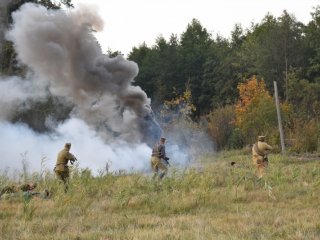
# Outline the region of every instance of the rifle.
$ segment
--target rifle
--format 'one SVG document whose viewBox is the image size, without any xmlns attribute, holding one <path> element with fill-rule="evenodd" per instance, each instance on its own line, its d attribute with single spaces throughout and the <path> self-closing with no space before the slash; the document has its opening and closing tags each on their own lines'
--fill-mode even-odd
<svg viewBox="0 0 320 240">
<path fill-rule="evenodd" d="M 70 160 L 71 165 L 73 165 L 76 160 L 77 162 L 77 158 L 75 156 L 74 159 Z"/>
<path fill-rule="evenodd" d="M 169 157 L 165 157 L 164 159 L 169 167 L 170 166 L 172 165 L 169 163 L 169 161 L 170 158 Z"/>
</svg>

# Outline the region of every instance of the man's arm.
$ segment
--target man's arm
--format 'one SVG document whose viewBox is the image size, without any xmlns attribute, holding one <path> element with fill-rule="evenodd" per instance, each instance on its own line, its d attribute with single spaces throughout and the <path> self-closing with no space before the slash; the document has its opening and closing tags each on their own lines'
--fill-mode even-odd
<svg viewBox="0 0 320 240">
<path fill-rule="evenodd" d="M 265 143 L 265 147 L 263 147 L 267 150 L 272 150 L 272 146 L 268 145 L 270 144 Z"/>
</svg>

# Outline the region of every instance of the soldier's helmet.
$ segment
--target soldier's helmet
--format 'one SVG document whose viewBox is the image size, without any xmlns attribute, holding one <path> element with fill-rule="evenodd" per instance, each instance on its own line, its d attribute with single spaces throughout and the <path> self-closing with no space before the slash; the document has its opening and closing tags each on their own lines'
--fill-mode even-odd
<svg viewBox="0 0 320 240">
<path fill-rule="evenodd" d="M 258 141 L 265 141 L 265 136 L 258 136 Z"/>
<path fill-rule="evenodd" d="M 166 141 L 166 138 L 165 137 L 161 137 L 160 140 L 162 141 Z"/>
</svg>

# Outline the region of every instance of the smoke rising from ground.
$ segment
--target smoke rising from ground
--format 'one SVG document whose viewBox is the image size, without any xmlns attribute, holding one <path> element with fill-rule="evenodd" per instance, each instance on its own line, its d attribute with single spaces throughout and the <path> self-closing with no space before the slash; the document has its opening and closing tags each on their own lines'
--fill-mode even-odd
<svg viewBox="0 0 320 240">
<path fill-rule="evenodd" d="M 17 53 L 18 60 L 29 67 L 33 72 L 38 86 L 52 95 L 65 99 L 74 105 L 72 115 L 83 120 L 92 127 L 98 127 L 102 136 L 106 141 L 113 137 L 109 134 L 116 132 L 125 141 L 141 141 L 141 136 L 139 125 L 139 120 L 151 114 L 150 101 L 145 93 L 140 87 L 131 85 L 138 72 L 138 67 L 136 63 L 126 60 L 121 55 L 111 59 L 106 55 L 102 54 L 101 49 L 91 31 L 100 31 L 103 27 L 103 22 L 93 9 L 85 7 L 70 11 L 56 10 L 48 10 L 41 6 L 29 3 L 23 5 L 19 10 L 13 13 L 13 27 L 7 34 L 7 39 L 13 42 Z"/>
<path fill-rule="evenodd" d="M 120 56 L 111 58 L 101 52 L 101 49 L 91 30 L 100 31 L 103 27 L 103 22 L 93 9 L 86 7 L 78 9 L 65 11 L 61 10 L 48 10 L 44 7 L 29 3 L 23 5 L 19 10 L 13 13 L 13 25 L 6 35 L 7 39 L 13 42 L 19 62 L 26 66 L 28 70 L 26 77 L 0 77 L 0 144 L 2 151 L 1 169 L 21 170 L 23 158 L 28 162 L 30 171 L 39 171 L 42 159 L 46 158 L 45 167 L 52 170 L 56 161 L 57 154 L 63 147 L 65 142 L 72 142 L 71 152 L 77 156 L 80 168 L 90 168 L 95 175 L 101 170 L 105 170 L 107 162 L 111 171 L 150 171 L 150 161 L 151 149 L 145 142 L 158 139 L 162 131 L 154 118 L 150 105 L 150 100 L 140 87 L 131 85 L 138 72 L 138 67 L 136 63 L 127 60 Z M 34 103 L 45 103 L 51 97 L 58 99 L 60 103 L 71 108 L 71 112 L 64 121 L 57 121 L 54 116 L 46 115 L 45 124 L 53 131 L 42 133 L 37 133 L 29 126 L 20 122 L 17 114 L 34 108 Z M 183 166 L 189 163 L 192 149 L 196 149 L 203 144 L 203 138 L 196 138 L 184 126 L 172 130 L 168 136 L 167 151 L 173 166 Z M 197 140 L 192 146 L 184 141 L 192 138 Z M 183 133 L 183 140 L 178 138 Z"/>
<path fill-rule="evenodd" d="M 1 137 L 0 144 L 3 152 L 1 168 L 21 169 L 22 159 L 26 157 L 30 171 L 39 170 L 42 157 L 46 158 L 48 167 L 52 169 L 58 152 L 62 149 L 65 142 L 72 142 L 72 151 L 79 159 L 80 168 L 88 167 L 95 172 L 105 169 L 107 161 L 111 171 L 122 170 L 128 171 L 132 170 L 143 171 L 150 166 L 148 162 L 151 150 L 143 141 L 143 134 L 159 136 L 161 129 L 154 119 L 150 105 L 150 100 L 140 87 L 131 85 L 138 72 L 138 67 L 136 63 L 127 60 L 120 56 L 111 58 L 101 52 L 101 48 L 91 31 L 101 31 L 104 23 L 94 10 L 86 6 L 78 9 L 65 11 L 61 10 L 48 10 L 42 6 L 28 3 L 12 14 L 13 23 L 6 35 L 7 39 L 13 42 L 19 64 L 23 64 L 28 69 L 26 77 L 1 77 L 0 82 L 0 131 Z M 70 118 L 56 123 L 54 117 L 47 114 L 45 122 L 54 131 L 41 134 L 34 132 L 28 125 L 19 123 L 18 115 L 35 107 L 34 103 L 45 103 L 50 97 L 54 97 L 67 106 L 72 106 Z"/>
<path fill-rule="evenodd" d="M 55 134 L 50 135 L 46 134 L 37 134 L 24 124 L 12 124 L 4 121 L 0 121 L 0 132 L 1 134 L 0 143 L 2 150 L 1 168 L 6 169 L 11 173 L 22 170 L 22 161 L 26 159 L 30 172 L 37 171 L 41 168 L 41 160 L 45 158 L 44 169 L 53 170 L 56 160 L 57 154 L 64 146 L 64 142 L 72 142 L 71 152 L 75 154 L 79 161 L 78 163 L 80 168 L 89 168 L 95 174 L 106 169 L 106 163 L 109 163 L 109 171 L 117 171 L 121 170 L 130 171 L 149 171 L 150 148 L 145 144 L 130 144 L 124 143 L 105 144 L 99 136 L 83 121 L 79 119 L 70 119 L 57 127 Z"/>
</svg>

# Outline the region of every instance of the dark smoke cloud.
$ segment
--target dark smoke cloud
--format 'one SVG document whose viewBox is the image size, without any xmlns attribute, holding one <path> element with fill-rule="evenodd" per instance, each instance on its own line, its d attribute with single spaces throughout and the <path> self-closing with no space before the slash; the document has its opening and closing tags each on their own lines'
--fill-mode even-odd
<svg viewBox="0 0 320 240">
<path fill-rule="evenodd" d="M 108 141 L 115 136 L 126 141 L 139 141 L 143 139 L 141 128 L 146 118 L 151 115 L 150 100 L 140 87 L 131 85 L 138 72 L 138 67 L 136 63 L 127 60 L 120 56 L 111 58 L 101 53 L 101 48 L 91 31 L 101 31 L 103 27 L 103 22 L 93 9 L 87 7 L 69 11 L 57 10 L 50 10 L 38 5 L 29 3 L 23 5 L 19 10 L 13 13 L 13 27 L 7 34 L 7 39 L 13 42 L 18 55 L 18 60 L 29 67 L 33 72 L 38 85 L 54 96 L 61 97 L 74 105 L 72 116 L 82 119 L 88 124 L 98 129 L 102 137 Z M 160 134 L 160 128 L 152 117 L 150 123 L 156 136 Z"/>
<path fill-rule="evenodd" d="M 62 148 L 65 142 L 72 142 L 72 152 L 78 157 L 81 168 L 89 167 L 95 173 L 104 169 L 108 161 L 110 171 L 124 170 L 129 171 L 151 171 L 150 162 L 151 148 L 143 142 L 152 143 L 158 139 L 162 132 L 157 122 L 150 107 L 150 100 L 141 88 L 131 85 L 138 73 L 138 67 L 136 63 L 128 61 L 121 56 L 111 58 L 101 52 L 101 49 L 92 31 L 100 31 L 103 27 L 103 22 L 93 9 L 86 7 L 68 11 L 58 10 L 48 10 L 44 7 L 29 3 L 24 5 L 17 11 L 13 13 L 13 24 L 7 35 L 7 39 L 13 42 L 19 61 L 28 67 L 27 77 L 0 77 L 0 144 L 2 152 L 2 157 L 0 169 L 21 169 L 21 161 L 24 157 L 29 163 L 30 171 L 39 171 L 41 164 L 41 159 L 47 159 L 45 164 L 51 172 L 56 160 L 57 152 Z M 34 103 L 41 103 L 45 105 L 49 98 L 65 106 L 70 106 L 71 112 L 65 120 L 57 123 L 55 116 L 46 115 L 45 124 L 54 130 L 50 133 L 38 134 L 27 125 L 13 120 L 17 114 L 34 108 Z M 183 125 L 170 132 L 167 136 L 169 140 L 167 148 L 172 166 L 183 166 L 190 162 L 190 151 L 205 145 L 207 138 L 196 138 L 194 133 L 187 131 L 187 127 Z M 196 140 L 191 144 L 187 142 L 191 139 Z M 59 108 L 56 112 L 63 111 Z"/>
<path fill-rule="evenodd" d="M 6 35 L 7 39 L 13 42 L 19 63 L 27 67 L 27 75 L 23 78 L 17 76 L 5 77 L 0 77 L 0 144 L 2 152 L 2 157 L 0 169 L 8 173 L 22 168 L 22 160 L 28 161 L 29 171 L 38 171 L 41 167 L 41 160 L 46 159 L 45 166 L 52 172 L 58 151 L 62 148 L 65 142 L 72 142 L 72 151 L 79 159 L 80 168 L 89 167 L 95 174 L 100 170 L 104 170 L 107 162 L 109 171 L 125 170 L 130 171 L 142 171 L 149 170 L 150 166 L 149 161 L 151 150 L 143 141 L 153 134 L 157 138 L 162 130 L 154 119 L 150 105 L 150 100 L 140 87 L 131 85 L 138 72 L 138 67 L 136 63 L 128 61 L 121 56 L 110 58 L 103 53 L 92 31 L 100 31 L 103 27 L 103 22 L 93 9 L 85 7 L 69 11 L 57 10 L 48 10 L 44 7 L 29 3 L 23 5 L 20 9 L 13 13 L 13 23 Z M 58 103 L 53 106 L 66 106 L 71 108 L 71 112 L 64 121 L 56 122 L 57 116 L 45 115 L 44 125 L 49 127 L 53 132 L 39 133 L 32 130 L 30 125 L 20 123 L 19 118 L 24 113 L 31 115 L 32 119 L 38 121 L 36 105 L 45 107 L 49 100 Z M 64 112 L 63 108 L 57 109 L 54 113 Z"/>
</svg>

